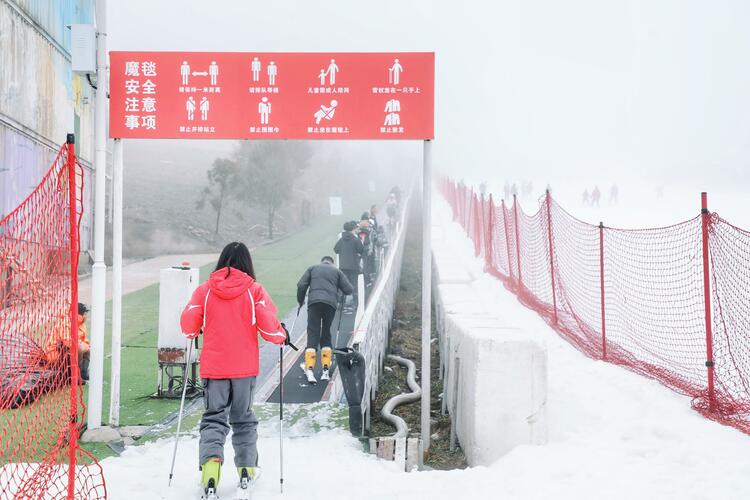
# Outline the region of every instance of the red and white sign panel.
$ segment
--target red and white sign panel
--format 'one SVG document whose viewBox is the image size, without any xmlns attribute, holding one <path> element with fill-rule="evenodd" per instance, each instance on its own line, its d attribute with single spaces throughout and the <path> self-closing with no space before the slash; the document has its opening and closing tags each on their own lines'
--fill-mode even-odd
<svg viewBox="0 0 750 500">
<path fill-rule="evenodd" d="M 195 52 L 110 52 L 110 137 L 119 138 L 293 139 L 432 139 L 434 135 L 434 53 L 217 53 Z"/>
</svg>

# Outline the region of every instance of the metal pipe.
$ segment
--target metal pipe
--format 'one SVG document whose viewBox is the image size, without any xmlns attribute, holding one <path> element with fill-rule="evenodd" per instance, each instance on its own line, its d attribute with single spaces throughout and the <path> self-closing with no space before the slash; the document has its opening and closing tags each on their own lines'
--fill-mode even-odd
<svg viewBox="0 0 750 500">
<path fill-rule="evenodd" d="M 430 393 L 431 319 L 431 194 L 432 184 L 431 180 L 432 142 L 427 139 L 424 143 L 423 155 L 422 230 L 422 272 L 421 351 L 421 383 L 422 387 L 421 394 L 421 456 L 423 460 L 429 450 L 430 442 Z"/>
<path fill-rule="evenodd" d="M 111 426 L 119 426 L 120 393 L 121 353 L 122 301 L 123 288 L 122 283 L 122 276 L 123 272 L 122 263 L 123 217 L 123 146 L 122 139 L 115 139 L 113 149 L 113 263 L 112 286 L 113 287 L 112 304 L 111 376 L 110 381 L 111 389 L 109 422 Z"/>
<path fill-rule="evenodd" d="M 405 421 L 400 417 L 392 414 L 393 410 L 400 405 L 415 402 L 421 398 L 422 392 L 419 385 L 416 381 L 416 366 L 413 361 L 394 355 L 388 355 L 387 358 L 394 361 L 407 368 L 407 384 L 412 392 L 399 394 L 389 399 L 385 404 L 381 412 L 381 417 L 396 428 L 396 432 L 392 437 L 399 438 L 407 437 L 408 433 L 408 427 Z"/>
<path fill-rule="evenodd" d="M 90 375 L 87 425 L 89 430 L 101 427 L 104 359 L 104 342 L 106 291 L 106 265 L 104 261 L 105 239 L 106 157 L 107 139 L 106 135 L 107 125 L 107 100 L 108 82 L 107 74 L 106 9 L 105 0 L 96 0 L 97 36 L 97 87 L 95 105 L 95 195 L 94 218 L 94 263 L 92 271 L 91 342 L 90 357 Z"/>
</svg>

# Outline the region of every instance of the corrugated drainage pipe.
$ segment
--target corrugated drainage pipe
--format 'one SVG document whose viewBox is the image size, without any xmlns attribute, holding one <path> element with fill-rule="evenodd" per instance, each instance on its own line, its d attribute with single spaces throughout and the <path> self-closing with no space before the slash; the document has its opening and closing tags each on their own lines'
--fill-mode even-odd
<svg viewBox="0 0 750 500">
<path fill-rule="evenodd" d="M 383 419 L 395 427 L 397 431 L 392 437 L 401 438 L 407 437 L 408 433 L 408 427 L 406 423 L 402 418 L 392 414 L 392 412 L 398 405 L 414 402 L 420 400 L 421 396 L 421 389 L 415 379 L 416 371 L 416 365 L 410 360 L 394 355 L 388 355 L 387 358 L 394 361 L 408 369 L 407 376 L 407 383 L 412 392 L 399 394 L 388 400 L 381 411 L 381 415 Z"/>
</svg>

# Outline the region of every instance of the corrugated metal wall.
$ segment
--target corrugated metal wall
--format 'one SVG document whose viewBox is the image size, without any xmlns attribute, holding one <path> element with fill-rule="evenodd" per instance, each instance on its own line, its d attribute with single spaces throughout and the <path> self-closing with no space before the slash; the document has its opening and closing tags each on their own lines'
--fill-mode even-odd
<svg viewBox="0 0 750 500">
<path fill-rule="evenodd" d="M 71 24 L 93 22 L 93 0 L 0 0 L 0 218 L 25 199 L 50 165 L 58 147 L 65 141 L 66 134 L 75 131 L 78 124 L 76 149 L 84 164 L 89 167 L 94 154 L 93 133 L 94 116 L 93 95 L 88 83 L 71 71 L 70 56 L 70 30 L 65 27 Z M 85 209 L 82 232 L 82 249 L 90 248 L 93 201 L 89 187 L 93 180 L 93 173 L 87 167 L 86 175 Z"/>
</svg>

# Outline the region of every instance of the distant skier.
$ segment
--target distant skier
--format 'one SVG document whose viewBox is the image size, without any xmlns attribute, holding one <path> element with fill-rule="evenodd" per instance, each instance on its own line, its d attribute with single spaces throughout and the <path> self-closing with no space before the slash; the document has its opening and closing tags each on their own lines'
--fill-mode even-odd
<svg viewBox="0 0 750 500">
<path fill-rule="evenodd" d="M 203 394 L 205 409 L 200 425 L 199 462 L 202 473 L 203 499 L 215 499 L 224 455 L 224 444 L 231 425 L 233 433 L 232 442 L 235 453 L 234 461 L 240 480 L 236 499 L 250 499 L 250 489 L 257 478 L 258 455 L 256 446 L 258 420 L 252 410 L 253 396 L 259 368 L 259 356 L 258 335 L 277 345 L 288 343 L 287 328 L 276 319 L 276 308 L 266 290 L 257 282 L 250 253 L 244 243 L 234 242 L 228 244 L 222 251 L 215 270 L 207 281 L 196 289 L 181 315 L 181 329 L 190 340 L 202 333 L 204 338 L 200 359 L 200 375 L 203 381 Z"/>
<path fill-rule="evenodd" d="M 609 201 L 610 205 L 614 204 L 618 204 L 619 200 L 619 189 L 617 184 L 613 184 L 610 190 L 610 197 Z"/>
<path fill-rule="evenodd" d="M 372 284 L 374 280 L 375 265 L 374 260 L 374 243 L 373 228 L 370 220 L 370 216 L 368 212 L 364 212 L 361 217 L 358 227 L 357 235 L 364 246 L 365 251 L 362 256 L 363 264 L 363 271 L 365 278 L 365 282 L 368 286 Z"/>
<path fill-rule="evenodd" d="M 393 231 L 396 227 L 396 223 L 398 208 L 398 203 L 395 194 L 391 193 L 388 198 L 386 202 L 386 211 L 388 218 L 388 223 L 389 231 Z"/>
<path fill-rule="evenodd" d="M 588 189 L 585 189 L 582 195 L 582 204 L 585 206 L 589 206 L 590 204 L 590 195 Z"/>
<path fill-rule="evenodd" d="M 595 187 L 591 194 L 591 206 L 595 206 L 599 208 L 600 204 L 601 193 L 597 185 Z"/>
<path fill-rule="evenodd" d="M 357 286 L 358 280 L 358 276 L 361 272 L 361 267 L 360 263 L 365 251 L 364 246 L 355 233 L 358 227 L 356 222 L 350 221 L 344 224 L 341 237 L 334 246 L 334 250 L 339 256 L 339 267 L 353 286 L 353 306 L 356 307 L 358 300 L 358 291 Z"/>
<path fill-rule="evenodd" d="M 308 317 L 307 336 L 307 345 L 303 367 L 309 383 L 313 384 L 317 382 L 314 373 L 317 351 L 320 347 L 322 372 L 321 380 L 329 380 L 329 372 L 332 360 L 331 326 L 339 303 L 338 296 L 339 290 L 345 295 L 351 295 L 353 291 L 353 286 L 341 270 L 335 267 L 333 258 L 329 256 L 324 256 L 319 264 L 309 267 L 302 276 L 297 285 L 297 299 L 300 307 L 304 304 L 305 296 L 308 295 L 307 306 Z"/>
</svg>

